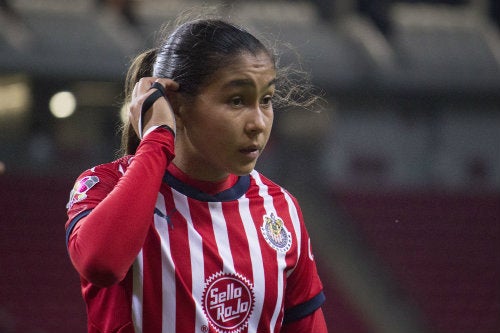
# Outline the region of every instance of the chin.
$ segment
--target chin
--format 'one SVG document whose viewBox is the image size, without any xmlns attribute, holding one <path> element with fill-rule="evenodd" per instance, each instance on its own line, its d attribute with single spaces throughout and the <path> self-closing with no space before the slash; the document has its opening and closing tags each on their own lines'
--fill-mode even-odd
<svg viewBox="0 0 500 333">
<path fill-rule="evenodd" d="M 233 172 L 231 173 L 237 176 L 245 176 L 249 174 L 254 170 L 252 169 L 247 171 L 241 171 Z"/>
<path fill-rule="evenodd" d="M 250 165 L 252 166 L 243 167 L 232 170 L 231 173 L 232 173 L 238 176 L 244 176 L 249 174 L 254 170 L 255 166 L 255 164 Z"/>
</svg>

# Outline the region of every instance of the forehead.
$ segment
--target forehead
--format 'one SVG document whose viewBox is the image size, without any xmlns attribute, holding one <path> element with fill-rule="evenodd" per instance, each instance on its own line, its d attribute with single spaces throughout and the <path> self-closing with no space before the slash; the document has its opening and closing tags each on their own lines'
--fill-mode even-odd
<svg viewBox="0 0 500 333">
<path fill-rule="evenodd" d="M 236 56 L 229 62 L 214 72 L 206 87 L 213 86 L 222 87 L 236 85 L 253 85 L 258 86 L 263 84 L 267 85 L 275 80 L 276 72 L 274 64 L 269 56 L 263 52 L 255 55 L 250 53 L 243 53 Z"/>
</svg>

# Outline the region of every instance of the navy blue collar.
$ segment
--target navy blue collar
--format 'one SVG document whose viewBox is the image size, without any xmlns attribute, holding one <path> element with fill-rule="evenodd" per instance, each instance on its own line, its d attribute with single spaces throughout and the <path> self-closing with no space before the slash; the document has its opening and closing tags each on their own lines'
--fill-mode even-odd
<svg viewBox="0 0 500 333">
<path fill-rule="evenodd" d="M 184 183 L 179 180 L 172 175 L 167 171 L 164 176 L 163 181 L 171 187 L 181 193 L 189 197 L 200 201 L 211 202 L 219 202 L 237 200 L 246 193 L 250 185 L 250 176 L 248 175 L 238 177 L 237 183 L 230 188 L 214 195 L 211 195 L 203 192 L 198 189 Z"/>
</svg>

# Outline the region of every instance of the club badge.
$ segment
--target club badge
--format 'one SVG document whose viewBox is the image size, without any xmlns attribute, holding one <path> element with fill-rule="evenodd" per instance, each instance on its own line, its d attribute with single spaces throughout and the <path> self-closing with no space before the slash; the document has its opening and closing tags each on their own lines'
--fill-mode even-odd
<svg viewBox="0 0 500 333">
<path fill-rule="evenodd" d="M 291 247 L 292 243 L 292 239 L 291 234 L 286 228 L 282 219 L 274 215 L 272 212 L 270 216 L 264 215 L 263 218 L 263 224 L 261 227 L 261 231 L 264 238 L 269 245 L 275 250 L 281 253 L 286 253 Z"/>
</svg>

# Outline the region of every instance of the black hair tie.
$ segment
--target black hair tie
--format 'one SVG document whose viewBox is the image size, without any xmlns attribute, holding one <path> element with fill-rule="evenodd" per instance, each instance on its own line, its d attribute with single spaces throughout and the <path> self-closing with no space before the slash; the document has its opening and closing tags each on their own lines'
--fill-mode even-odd
<svg viewBox="0 0 500 333">
<path fill-rule="evenodd" d="M 152 84 L 152 85 L 150 89 L 155 89 L 159 90 L 165 97 L 166 92 L 164 86 L 160 83 L 156 81 Z"/>
<path fill-rule="evenodd" d="M 143 123 L 142 125 L 142 120 L 145 114 L 153 105 L 159 98 L 164 97 L 166 98 L 166 94 L 165 89 L 162 84 L 158 82 L 154 82 L 151 87 L 150 89 L 156 89 L 153 93 L 146 98 L 142 105 L 140 118 L 139 119 L 138 127 L 139 133 L 139 137 L 141 140 L 143 135 L 142 131 Z"/>
</svg>

